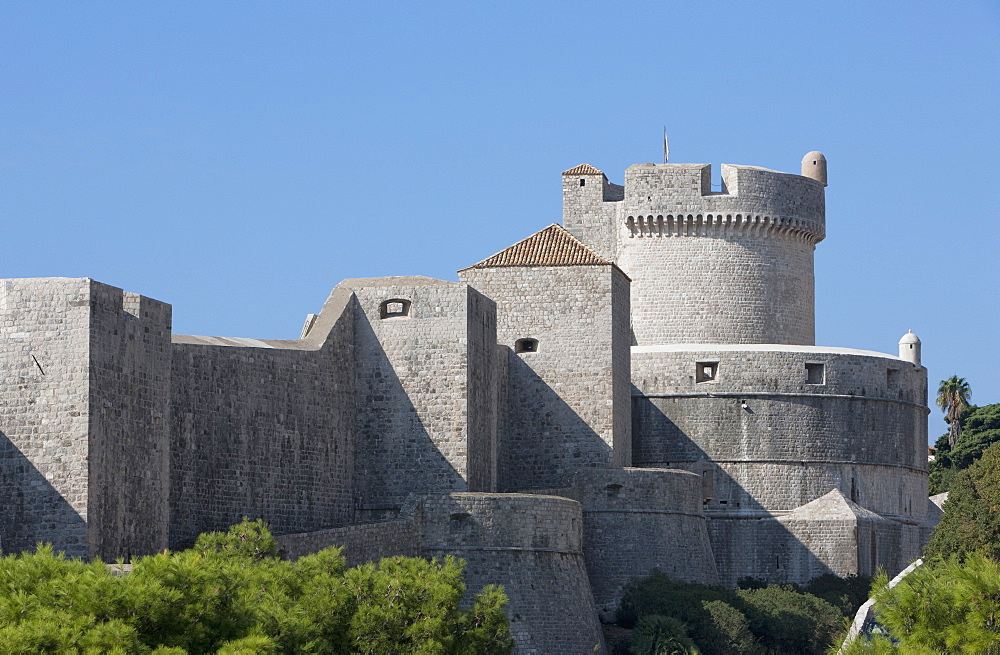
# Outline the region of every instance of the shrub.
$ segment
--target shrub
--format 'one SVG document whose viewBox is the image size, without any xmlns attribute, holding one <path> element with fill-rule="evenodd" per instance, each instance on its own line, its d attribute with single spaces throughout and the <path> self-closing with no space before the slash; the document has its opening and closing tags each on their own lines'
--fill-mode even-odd
<svg viewBox="0 0 1000 655">
<path fill-rule="evenodd" d="M 53 553 L 51 546 L 40 546 L 36 552 L 0 558 L 0 643 L 3 653 L 90 652 L 178 654 L 187 652 L 264 654 L 281 652 L 364 653 L 510 653 L 512 643 L 503 609 L 506 599 L 501 589 L 489 586 L 476 596 L 472 608 L 463 612 L 458 605 L 465 591 L 461 578 L 463 562 L 451 558 L 432 562 L 420 559 L 393 558 L 347 570 L 338 548 L 330 548 L 289 563 L 276 558 L 276 542 L 262 521 L 245 521 L 226 532 L 202 535 L 191 550 L 144 557 L 134 562 L 131 573 L 118 578 L 100 561 L 86 563 Z"/>
</svg>

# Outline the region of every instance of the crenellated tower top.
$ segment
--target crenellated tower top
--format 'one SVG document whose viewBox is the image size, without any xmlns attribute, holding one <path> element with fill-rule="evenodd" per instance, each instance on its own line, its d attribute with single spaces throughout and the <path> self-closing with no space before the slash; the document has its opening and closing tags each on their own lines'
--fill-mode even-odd
<svg viewBox="0 0 1000 655">
<path fill-rule="evenodd" d="M 612 184 L 600 170 L 586 163 L 563 172 L 563 212 L 565 228 L 632 277 L 633 330 L 636 344 L 683 343 L 771 343 L 812 345 L 814 338 L 813 249 L 825 236 L 826 159 L 814 150 L 803 159 L 801 176 L 753 166 L 722 164 L 719 190 L 713 190 L 711 164 L 651 163 L 633 165 L 625 171 L 624 186 Z"/>
</svg>

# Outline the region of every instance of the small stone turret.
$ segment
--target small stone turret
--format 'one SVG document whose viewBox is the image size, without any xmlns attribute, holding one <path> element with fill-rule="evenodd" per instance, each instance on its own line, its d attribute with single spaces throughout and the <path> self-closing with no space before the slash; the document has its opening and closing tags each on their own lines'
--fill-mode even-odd
<svg viewBox="0 0 1000 655">
<path fill-rule="evenodd" d="M 912 363 L 917 366 L 921 366 L 921 341 L 911 330 L 899 340 L 899 358 Z"/>
<path fill-rule="evenodd" d="M 805 155 L 801 163 L 801 175 L 819 181 L 825 188 L 828 184 L 827 179 L 827 161 L 824 155 L 818 151 L 811 151 Z"/>
</svg>

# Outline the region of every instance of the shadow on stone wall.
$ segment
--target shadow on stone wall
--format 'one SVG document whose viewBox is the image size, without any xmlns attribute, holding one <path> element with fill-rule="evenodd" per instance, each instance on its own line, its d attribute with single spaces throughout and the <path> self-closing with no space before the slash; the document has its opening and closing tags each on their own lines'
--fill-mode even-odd
<svg viewBox="0 0 1000 655">
<path fill-rule="evenodd" d="M 358 309 L 359 319 L 355 323 L 357 349 L 356 353 L 355 496 L 355 521 L 362 522 L 386 520 L 397 516 L 408 495 L 468 490 L 467 483 L 462 474 L 448 459 L 443 449 L 456 453 L 466 453 L 467 428 L 455 429 L 464 419 L 461 412 L 449 407 L 422 407 L 419 411 L 369 322 Z M 417 401 L 442 402 L 445 398 L 434 393 L 434 384 L 448 384 L 434 375 L 435 365 L 431 362 L 408 367 L 415 386 L 425 385 L 427 397 Z M 420 415 L 442 418 L 442 423 L 428 429 Z M 414 348 L 407 357 L 433 356 L 433 350 Z"/>
<path fill-rule="evenodd" d="M 750 576 L 774 583 L 803 582 L 828 572 L 842 575 L 858 571 L 859 524 L 869 525 L 876 515 L 847 501 L 838 490 L 830 490 L 840 498 L 812 509 L 771 514 L 760 500 L 711 460 L 709 455 L 650 399 L 639 395 L 633 395 L 633 466 L 673 468 L 689 470 L 702 476 L 703 505 L 721 583 L 733 587 L 740 578 Z"/>
<path fill-rule="evenodd" d="M 612 449 L 543 378 L 525 359 L 509 351 L 508 405 L 507 410 L 509 425 L 500 427 L 498 439 L 498 491 L 510 492 L 561 487 L 569 484 L 574 473 L 582 469 L 607 467 L 611 461 Z M 528 355 L 539 368 L 550 361 L 558 365 L 549 354 L 536 353 Z M 579 384 L 580 373 L 571 384 Z M 567 371 L 560 371 L 561 376 L 566 377 Z"/>
<path fill-rule="evenodd" d="M 60 493 L 5 434 L 0 433 L 0 537 L 0 552 L 13 553 L 34 549 L 37 543 L 52 543 L 57 551 L 64 551 L 68 556 L 87 556 L 87 526 L 85 521 Z M 81 482 L 81 493 L 87 493 Z"/>
</svg>

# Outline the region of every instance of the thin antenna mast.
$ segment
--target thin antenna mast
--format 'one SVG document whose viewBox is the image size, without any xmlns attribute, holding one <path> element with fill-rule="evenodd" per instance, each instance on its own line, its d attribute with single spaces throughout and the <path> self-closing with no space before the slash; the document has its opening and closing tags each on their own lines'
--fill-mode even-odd
<svg viewBox="0 0 1000 655">
<path fill-rule="evenodd" d="M 668 139 L 666 129 L 664 125 L 663 132 L 663 162 L 664 164 L 668 163 L 669 157 L 669 150 Z"/>
</svg>

